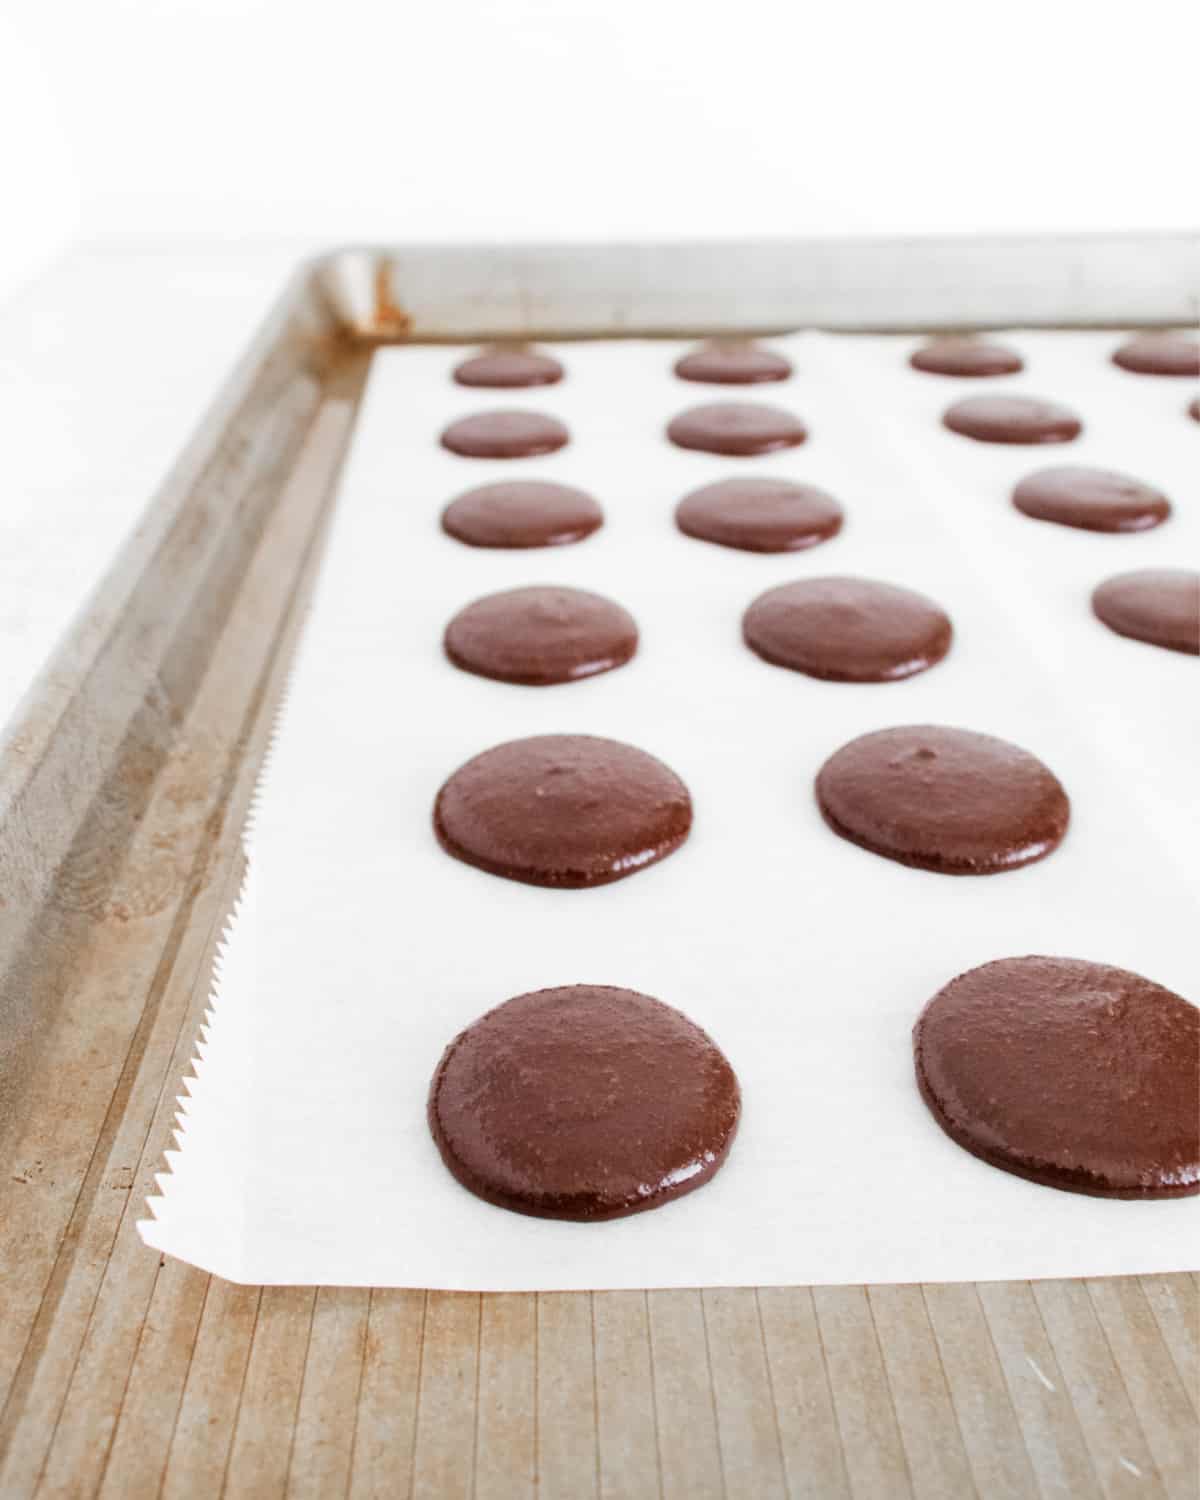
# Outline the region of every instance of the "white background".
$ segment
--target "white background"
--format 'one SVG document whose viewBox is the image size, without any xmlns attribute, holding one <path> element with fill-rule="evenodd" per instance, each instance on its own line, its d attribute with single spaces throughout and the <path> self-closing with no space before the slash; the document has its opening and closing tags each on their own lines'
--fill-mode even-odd
<svg viewBox="0 0 1200 1500">
<path fill-rule="evenodd" d="M 1090 0 L 1012 0 L 982 7 L 957 0 L 836 0 L 819 6 L 796 0 L 406 0 L 29 0 L 0 6 L 0 149 L 5 165 L 5 233 L 0 238 L 0 296 L 71 238 L 495 239 L 1191 227 L 1197 220 L 1195 77 L 1200 11 L 1193 0 L 1145 0 L 1126 8 Z"/>
</svg>

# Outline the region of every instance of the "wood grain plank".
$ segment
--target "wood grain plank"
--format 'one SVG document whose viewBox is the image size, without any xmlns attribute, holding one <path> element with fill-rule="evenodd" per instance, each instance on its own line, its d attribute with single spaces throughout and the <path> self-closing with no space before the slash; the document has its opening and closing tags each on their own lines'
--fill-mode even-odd
<svg viewBox="0 0 1200 1500">
<path fill-rule="evenodd" d="M 932 1500 L 963 1500 L 976 1492 L 941 1361 L 919 1284 L 869 1287 L 868 1295 L 915 1494 Z"/>
<path fill-rule="evenodd" d="M 1110 1497 L 1165 1496 L 1164 1486 L 1083 1282 L 1039 1281 L 1031 1285 L 1061 1372 L 1066 1381 L 1103 1494 Z"/>
<path fill-rule="evenodd" d="M 986 1500 L 1023 1500 L 1040 1492 L 979 1297 L 974 1284 L 925 1284 L 923 1293 L 977 1490 Z"/>
<path fill-rule="evenodd" d="M 531 1294 L 484 1294 L 481 1311 L 476 1446 L 475 1487 L 473 1500 L 517 1500 L 534 1494 L 536 1479 L 536 1403 L 537 1305 Z"/>
<path fill-rule="evenodd" d="M 224 1500 L 270 1500 L 284 1495 L 293 1436 L 316 1299 L 312 1287 L 266 1287 L 262 1292 L 225 1479 Z"/>
<path fill-rule="evenodd" d="M 598 1489 L 598 1464 L 595 1369 L 592 1330 L 591 1293 L 537 1293 L 537 1467 L 538 1495 L 546 1500 L 594 1495 Z"/>
<path fill-rule="evenodd" d="M 653 1382 L 663 1493 L 667 1500 L 703 1500 L 724 1495 L 715 1410 L 700 1293 L 688 1290 L 660 1290 L 647 1293 Z"/>
<path fill-rule="evenodd" d="M 756 1296 L 753 1289 L 729 1288 L 702 1291 L 702 1296 L 725 1487 L 730 1496 L 751 1493 L 766 1500 L 787 1495 L 781 1443 Z"/>
<path fill-rule="evenodd" d="M 158 1271 L 151 1302 L 143 1323 L 131 1373 L 99 1492 L 100 1500 L 119 1500 L 130 1495 L 156 1495 L 162 1482 L 171 1436 L 178 1416 L 193 1349 L 209 1288 L 209 1275 L 179 1262 L 165 1261 Z"/>
<path fill-rule="evenodd" d="M 979 1284 L 978 1293 L 1042 1495 L 1051 1500 L 1102 1493 L 1072 1401 L 1028 1282 Z"/>
<path fill-rule="evenodd" d="M 317 1289 L 285 1493 L 296 1500 L 321 1500 L 345 1494 L 348 1485 L 365 1345 L 369 1292 L 363 1289 L 322 1287 Z"/>
<path fill-rule="evenodd" d="M 865 1288 L 858 1286 L 813 1288 L 813 1300 L 822 1340 L 851 1489 L 855 1496 L 912 1496 L 913 1490 L 890 1389 Z"/>
<path fill-rule="evenodd" d="M 476 1396 L 480 1311 L 480 1294 L 430 1291 L 427 1299 L 414 1450 L 412 1495 L 433 1500 L 469 1495 L 474 1473 Z"/>
<path fill-rule="evenodd" d="M 1092 1279 L 1087 1283 L 1089 1295 L 1123 1380 L 1128 1395 L 1171 1500 L 1195 1500 L 1200 1487 L 1200 1436 L 1195 1411 L 1137 1278 Z"/>
<path fill-rule="evenodd" d="M 411 1493 L 419 1389 L 422 1366 L 427 1295 L 424 1291 L 377 1289 L 371 1292 L 349 1490 L 350 1500 L 395 1500 Z"/>
<path fill-rule="evenodd" d="M 606 1291 L 593 1294 L 594 1343 L 596 1358 L 597 1413 L 600 1486 L 601 1500 L 648 1500 L 661 1495 L 662 1484 L 657 1446 L 646 1295 L 639 1291 Z"/>
<path fill-rule="evenodd" d="M 1171 1354 L 1192 1406 L 1200 1412 L 1200 1286 L 1192 1275 L 1181 1273 L 1140 1278 L 1140 1283 L 1164 1341 Z"/>
<path fill-rule="evenodd" d="M 851 1493 L 811 1291 L 807 1287 L 759 1289 L 758 1296 L 788 1489 L 792 1500 L 842 1500 Z"/>
<path fill-rule="evenodd" d="M 211 1277 L 173 1433 L 170 1437 L 161 1492 L 162 1500 L 190 1500 L 197 1496 L 219 1496 L 229 1458 L 262 1292 L 260 1288 L 240 1286 Z"/>
</svg>

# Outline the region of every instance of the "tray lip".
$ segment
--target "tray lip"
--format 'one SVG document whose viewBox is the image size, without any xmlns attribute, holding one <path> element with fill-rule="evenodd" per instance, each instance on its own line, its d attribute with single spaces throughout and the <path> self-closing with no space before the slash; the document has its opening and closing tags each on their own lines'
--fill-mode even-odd
<svg viewBox="0 0 1200 1500">
<path fill-rule="evenodd" d="M 1195 229 L 820 236 L 733 236 L 670 240 L 560 241 L 348 241 L 311 254 L 302 263 L 302 272 L 316 282 L 349 340 L 373 346 L 391 343 L 453 344 L 514 335 L 514 328 L 464 322 L 451 328 L 426 327 L 396 298 L 390 267 L 418 280 L 485 268 L 492 279 L 511 277 L 506 296 L 520 304 L 520 336 L 542 339 L 693 337 L 738 327 L 751 334 L 786 333 L 804 326 L 828 326 L 842 332 L 929 332 L 1027 327 L 1095 328 L 1162 327 L 1200 324 L 1200 223 Z M 708 323 L 691 317 L 667 324 L 640 321 L 616 307 L 609 327 L 539 322 L 527 279 L 548 272 L 638 271 L 643 277 L 686 268 L 707 274 L 743 272 L 747 261 L 759 260 L 759 269 L 795 278 L 806 267 L 832 263 L 876 267 L 894 283 L 897 303 L 920 286 L 920 278 L 945 272 L 947 260 L 1022 262 L 1025 282 L 1051 271 L 1064 295 L 1099 303 L 1147 286 L 1147 266 L 1163 285 L 1159 299 L 1170 298 L 1170 311 L 1084 318 L 1006 313 L 995 317 L 869 316 L 859 320 L 836 316 L 823 325 L 819 315 L 779 320 L 722 316 Z M 348 287 L 351 277 L 371 284 L 373 299 Z M 770 284 L 764 298 L 780 293 Z"/>
</svg>

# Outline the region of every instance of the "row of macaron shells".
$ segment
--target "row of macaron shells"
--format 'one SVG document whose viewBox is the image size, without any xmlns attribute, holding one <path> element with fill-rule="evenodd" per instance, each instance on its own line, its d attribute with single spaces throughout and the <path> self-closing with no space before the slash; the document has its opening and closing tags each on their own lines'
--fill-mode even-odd
<svg viewBox="0 0 1200 1500">
<path fill-rule="evenodd" d="M 938 607 L 906 591 L 859 579 L 824 579 L 773 591 L 769 600 L 777 637 L 787 606 L 794 610 L 793 647 L 760 649 L 761 630 L 747 630 L 747 641 L 766 659 L 832 680 L 885 681 L 931 665 L 944 654 L 923 649 L 928 632 L 943 635 Z M 505 680 L 533 682 L 565 681 L 624 663 L 634 653 L 629 618 L 616 605 L 581 592 L 520 590 L 483 600 L 452 623 L 446 645 L 457 665 Z M 800 551 L 837 535 L 843 523 L 842 506 L 815 486 L 776 477 L 739 476 L 711 483 L 685 496 L 676 509 L 676 524 L 689 536 L 745 551 Z M 443 529 L 467 545 L 514 548 L 554 545 L 582 540 L 601 526 L 604 515 L 593 497 L 574 487 L 536 479 L 484 485 L 457 497 L 443 511 Z M 1087 530 L 1120 532 L 1145 531 L 1170 517 L 1170 501 L 1157 488 L 1127 475 L 1082 467 L 1051 467 L 1026 475 L 1013 490 L 1013 505 L 1033 518 Z M 1118 634 L 1174 650 L 1200 653 L 1199 578 L 1184 569 L 1127 572 L 1099 584 L 1093 595 L 1093 612 Z M 787 410 L 745 403 L 718 403 L 682 413 L 667 428 L 672 442 L 729 456 L 746 456 L 794 446 L 806 438 L 805 424 Z M 948 427 L 984 441 L 1026 442 L 1070 441 L 1082 429 L 1077 417 L 1058 405 L 1026 397 L 982 398 L 955 404 L 945 416 Z M 445 445 L 466 456 L 518 458 L 556 450 L 570 435 L 555 419 L 528 412 L 490 412 L 461 419 L 442 434 Z M 750 341 L 725 342 L 694 350 L 678 359 L 674 371 L 686 380 L 732 385 L 784 380 L 793 373 L 789 360 Z M 560 361 L 538 350 L 496 348 L 459 363 L 454 379 L 467 386 L 493 388 L 555 384 L 565 375 Z M 939 374 L 981 376 L 1013 373 L 1024 367 L 1021 356 L 1004 345 L 956 337 L 923 345 L 910 356 L 915 368 Z M 581 642 L 576 661 L 542 662 L 534 674 L 506 663 L 505 629 L 527 637 L 522 615 L 545 608 L 557 612 L 565 642 L 570 624 Z M 1200 345 L 1178 334 L 1133 338 L 1114 351 L 1114 362 L 1142 372 L 1177 374 L 1200 371 Z M 833 628 L 853 612 L 860 626 L 854 640 Z M 582 644 L 596 635 L 612 647 L 592 655 Z M 917 632 L 916 651 L 905 654 L 906 634 Z M 468 637 L 484 649 L 467 650 Z"/>
<path fill-rule="evenodd" d="M 678 1012 L 644 996 L 603 987 L 576 986 L 508 1001 L 454 1040 L 436 1072 L 429 1100 L 430 1126 L 447 1167 L 472 1192 L 510 1209 L 555 1217 L 605 1219 L 650 1208 L 701 1185 L 722 1165 L 736 1130 L 741 1096 L 732 1070 L 714 1043 Z M 1060 960 L 1004 960 L 957 979 L 925 1009 L 914 1037 L 918 1086 L 937 1121 L 962 1145 L 979 1154 L 979 1133 L 989 1137 L 993 1164 L 1055 1185 L 1116 1196 L 1160 1196 L 1195 1190 L 1197 1150 L 1164 1164 L 1159 1137 L 1132 1144 L 1105 1091 L 1106 1063 L 1089 1095 L 1120 1142 L 1121 1162 L 1082 1158 L 1045 1167 L 1045 1145 L 1061 1136 L 1055 1071 L 1068 1070 L 1075 1086 L 1088 1060 L 1059 1047 L 1037 1049 L 1045 1064 L 1040 1090 L 1049 1104 L 1042 1117 L 996 1150 L 994 1119 L 970 1116 L 1019 1109 L 1024 1081 L 973 1044 L 968 1061 L 955 1046 L 973 1009 L 1013 1008 L 1013 992 L 1047 986 L 1046 965 L 1059 992 L 1097 998 L 1104 1017 L 1138 1015 L 1140 1026 L 1169 1032 L 1171 1046 L 1155 1048 L 1157 1091 L 1172 1125 L 1189 1093 L 1188 1051 L 1198 1022 L 1195 1007 L 1151 982 L 1104 966 Z M 1016 748 L 958 731 L 893 731 L 846 745 L 823 769 L 817 785 L 823 813 L 838 833 L 903 861 L 938 868 L 904 850 L 888 850 L 837 822 L 838 775 L 851 785 L 851 821 L 866 757 L 868 777 L 891 762 L 997 756 L 1000 776 L 1024 781 L 1041 805 L 1050 836 L 1030 857 L 1039 858 L 1060 840 L 1069 814 L 1065 794 L 1046 767 Z M 691 824 L 688 791 L 667 768 L 631 748 L 583 737 L 551 736 L 495 748 L 462 768 L 468 782 L 494 776 L 511 830 L 535 810 L 521 805 L 547 770 L 573 769 L 589 779 L 588 761 L 598 758 L 607 774 L 624 755 L 646 763 L 625 768 L 648 780 L 649 801 L 668 811 L 655 859 L 680 846 Z M 764 658 L 821 675 L 839 675 L 796 659 L 787 641 L 806 611 L 818 619 L 843 587 L 868 591 L 860 607 L 881 604 L 862 580 L 813 580 L 765 594 L 745 615 L 745 638 Z M 621 1057 L 622 1108 L 605 1110 L 603 1137 L 586 1143 L 590 1168 L 575 1154 L 539 1154 L 539 1172 L 511 1170 L 530 1155 L 529 1120 L 550 1113 L 578 1118 L 596 1054 L 606 1057 L 605 1089 L 616 1076 L 611 1062 Z M 739 382 L 786 378 L 791 367 L 773 352 L 742 346 L 694 351 L 675 367 L 682 378 Z M 504 634 L 505 596 L 494 596 L 461 613 L 446 632 L 447 651 L 459 665 L 497 675 L 479 662 Z M 434 821 L 448 851 L 497 873 L 541 883 L 565 883 L 498 866 L 459 842 L 453 824 L 472 842 L 475 796 L 487 788 L 463 786 L 458 774 L 443 789 Z M 455 375 L 465 384 L 535 384 L 561 378 L 561 365 L 534 351 L 497 351 L 461 365 Z M 509 1061 L 522 1054 L 531 1097 L 490 1113 L 491 1140 L 481 1157 L 475 1117 L 481 1100 L 495 1095 L 490 1058 L 496 1046 Z M 930 666 L 949 646 L 950 623 L 937 607 L 904 589 L 886 600 L 891 625 L 925 632 Z M 637 629 L 624 611 L 593 595 L 593 627 L 610 631 L 615 666 L 633 653 Z M 980 344 L 941 344 L 956 373 L 1002 373 Z M 673 1110 L 664 1110 L 662 1091 L 643 1076 L 647 1048 L 672 1077 Z M 565 607 L 564 599 L 527 600 L 544 627 Z M 785 651 L 773 656 L 773 625 L 784 630 Z M 927 347 L 913 356 L 918 369 L 939 357 Z M 496 756 L 513 759 L 511 767 L 487 765 Z M 1138 1004 L 1113 1008 L 1113 993 Z M 557 1061 L 552 1071 L 538 1065 L 550 1053 Z"/>
<path fill-rule="evenodd" d="M 698 383 L 744 385 L 784 381 L 794 372 L 788 358 L 746 339 L 718 339 L 679 358 L 673 368 L 678 377 Z M 498 346 L 464 360 L 454 368 L 454 381 L 469 388 L 514 388 L 557 384 L 564 376 L 564 367 L 555 357 L 525 346 Z M 910 354 L 910 365 L 924 372 L 959 377 L 985 377 L 1020 373 L 1024 368 L 1024 357 L 1008 346 L 979 337 L 953 336 L 933 339 Z M 1139 334 L 1122 342 L 1112 353 L 1112 363 L 1132 373 L 1172 377 L 1200 377 L 1200 342 L 1190 333 L 1163 331 Z"/>
</svg>

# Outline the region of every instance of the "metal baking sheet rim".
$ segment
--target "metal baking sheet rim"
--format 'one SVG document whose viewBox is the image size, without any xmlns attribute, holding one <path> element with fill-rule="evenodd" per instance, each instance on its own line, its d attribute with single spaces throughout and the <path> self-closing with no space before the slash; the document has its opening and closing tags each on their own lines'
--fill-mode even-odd
<svg viewBox="0 0 1200 1500">
<path fill-rule="evenodd" d="M 1195 323 L 1200 312 L 1200 230 L 1146 234 L 817 240 L 797 239 L 628 244 L 428 245 L 346 248 L 323 255 L 309 266 L 349 334 L 370 341 L 453 341 L 505 336 L 556 338 L 688 335 L 727 331 L 782 332 L 809 326 L 846 331 L 893 331 L 1012 326 L 1108 326 Z"/>
</svg>

